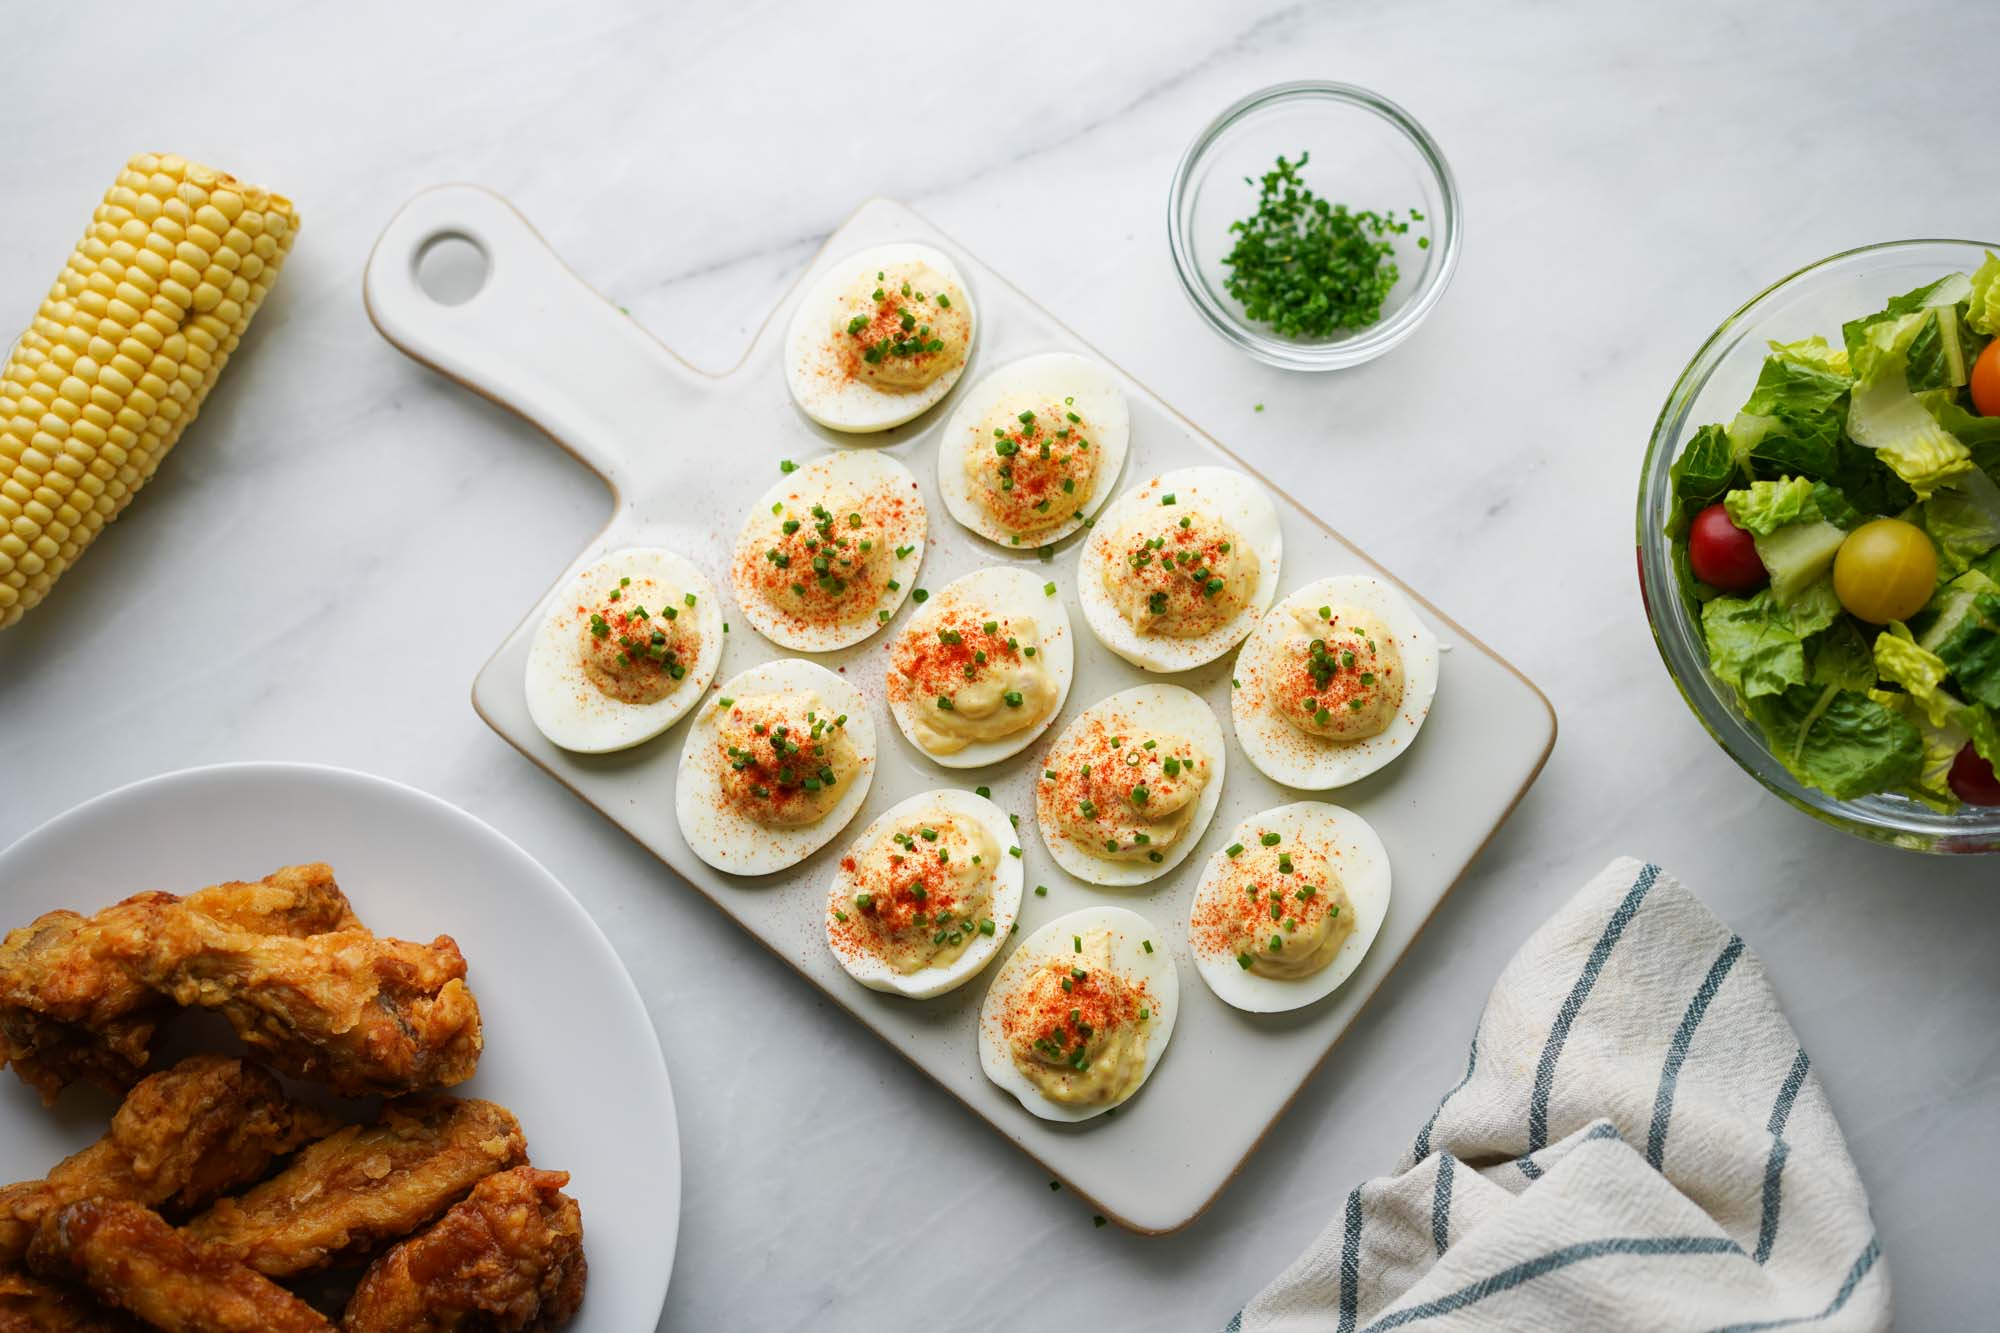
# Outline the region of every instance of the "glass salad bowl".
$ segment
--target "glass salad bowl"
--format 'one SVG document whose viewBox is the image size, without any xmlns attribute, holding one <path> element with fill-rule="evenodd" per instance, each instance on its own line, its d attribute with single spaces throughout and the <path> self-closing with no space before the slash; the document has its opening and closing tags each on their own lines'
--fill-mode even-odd
<svg viewBox="0 0 2000 1333">
<path fill-rule="evenodd" d="M 1252 94 L 1229 107 L 1196 137 L 1177 166 L 1170 193 L 1169 238 L 1180 281 L 1199 314 L 1223 338 L 1266 363 L 1299 370 L 1328 370 L 1362 364 L 1407 339 L 1439 301 L 1457 264 L 1462 225 L 1456 182 L 1437 144 L 1407 112 L 1387 99 L 1351 84 L 1307 81 L 1277 85 Z M 1222 262 L 1234 244 L 1230 224 L 1258 213 L 1259 181 L 1281 155 L 1295 161 L 1302 152 L 1310 155 L 1301 172 L 1303 183 L 1327 202 L 1404 217 L 1413 210 L 1424 217 L 1395 238 L 1394 259 L 1400 273 L 1375 322 L 1322 339 L 1288 338 L 1248 318 L 1241 303 L 1227 292 L 1228 267 Z"/>
<path fill-rule="evenodd" d="M 1721 324 L 1680 375 L 1656 421 L 1645 458 L 1638 496 L 1637 539 L 1642 594 L 1655 641 L 1675 685 L 1702 724 L 1744 770 L 1791 805 L 1850 833 L 1909 849 L 1943 853 L 2000 852 L 2000 808 L 1967 805 L 1947 814 L 1903 796 L 1879 794 L 1843 801 L 1802 783 L 1777 760 L 1760 730 L 1740 712 L 1729 687 L 1712 675 L 1700 623 L 1680 593 L 1665 528 L 1673 506 L 1670 468 L 1689 437 L 1705 423 L 1729 423 L 1751 392 L 1770 341 L 1788 342 L 1820 334 L 1838 341 L 1842 323 L 1946 274 L 1976 270 L 1993 243 L 1935 239 L 1888 242 L 1849 250 L 1797 271 L 1756 295 Z"/>
</svg>

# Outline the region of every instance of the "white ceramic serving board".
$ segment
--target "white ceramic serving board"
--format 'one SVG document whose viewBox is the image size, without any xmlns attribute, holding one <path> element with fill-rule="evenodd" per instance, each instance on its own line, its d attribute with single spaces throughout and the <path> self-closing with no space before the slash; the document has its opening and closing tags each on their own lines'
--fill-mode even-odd
<svg viewBox="0 0 2000 1333">
<path fill-rule="evenodd" d="M 1370 778 L 1325 797 L 1361 812 L 1383 836 L 1395 871 L 1392 907 L 1374 947 L 1355 975 L 1329 999 L 1294 1014 L 1248 1015 L 1222 1005 L 1199 979 L 1188 953 L 1184 923 L 1203 862 L 1243 816 L 1300 798 L 1262 777 L 1230 741 L 1222 803 L 1200 847 L 1174 872 L 1142 890 L 1097 889 L 1056 869 L 1034 827 L 1033 778 L 1047 743 L 1081 709 L 1148 676 L 1108 653 L 1088 631 L 1075 598 L 1079 534 L 1046 560 L 1003 552 L 954 523 L 937 495 L 934 443 L 954 400 L 883 436 L 843 436 L 812 425 L 790 402 L 782 367 L 783 333 L 800 294 L 832 259 L 891 240 L 922 240 L 951 254 L 970 285 L 980 320 L 966 386 L 994 367 L 1035 351 L 1093 349 L 903 205 L 870 201 L 833 236 L 734 370 L 717 377 L 692 369 L 574 275 L 506 201 L 477 187 L 447 186 L 418 195 L 386 228 L 366 269 L 366 301 L 379 331 L 405 353 L 524 416 L 606 478 L 616 495 L 613 518 L 571 568 L 628 544 L 667 545 L 703 567 L 722 594 L 731 628 L 717 682 L 784 653 L 754 633 L 729 594 L 729 554 L 747 507 L 780 476 L 779 461 L 841 448 L 888 448 L 913 470 L 929 510 L 929 543 L 916 584 L 935 589 L 976 568 L 1015 559 L 1057 583 L 1076 631 L 1077 675 L 1065 709 L 1040 744 L 988 770 L 950 771 L 909 747 L 884 706 L 884 648 L 911 608 L 863 645 L 814 658 L 854 680 L 873 708 L 881 755 L 869 800 L 846 831 L 796 869 L 753 881 L 719 874 L 692 855 L 676 826 L 673 788 L 686 721 L 650 743 L 610 756 L 573 755 L 550 744 L 529 720 L 522 678 L 530 640 L 563 570 L 478 675 L 472 702 L 493 729 L 653 852 L 809 980 L 1110 1218 L 1133 1230 L 1164 1233 L 1186 1225 L 1216 1196 L 1400 959 L 1413 938 L 1538 773 L 1555 740 L 1554 711 L 1530 681 L 1411 593 L 1447 646 L 1432 715 L 1410 752 Z M 1179 964 L 1183 1007 L 1171 1046 L 1150 1083 L 1117 1114 L 1072 1127 L 1035 1119 L 982 1075 L 975 1049 L 978 1007 L 997 965 L 953 994 L 920 1003 L 866 990 L 844 974 L 823 941 L 824 882 L 848 841 L 889 805 L 928 787 L 983 785 L 1019 819 L 1029 885 L 1049 885 L 1047 897 L 1025 897 L 1019 939 L 1058 914 L 1099 902 L 1129 906 L 1149 918 Z M 1133 439 L 1119 491 L 1169 468 L 1218 463 L 1250 470 L 1147 390 L 1112 368 L 1130 401 Z M 1285 558 L 1279 596 L 1322 576 L 1353 571 L 1391 577 L 1268 482 L 1282 519 Z M 423 249 L 444 235 L 471 239 L 487 257 L 485 284 L 463 304 L 440 305 L 416 281 Z M 1202 695 L 1227 722 L 1230 656 L 1173 679 Z"/>
</svg>

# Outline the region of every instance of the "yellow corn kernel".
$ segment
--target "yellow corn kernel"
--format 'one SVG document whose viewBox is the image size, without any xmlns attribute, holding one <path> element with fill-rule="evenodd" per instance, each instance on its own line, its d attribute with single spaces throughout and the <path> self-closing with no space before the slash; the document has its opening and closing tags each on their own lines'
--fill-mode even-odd
<svg viewBox="0 0 2000 1333">
<path fill-rule="evenodd" d="M 31 609 L 146 482 L 195 416 L 274 279 L 297 231 L 298 219 L 289 199 L 175 155 L 142 154 L 131 159 L 93 212 L 90 225 L 0 374 L 0 630 L 12 625 Z"/>
</svg>

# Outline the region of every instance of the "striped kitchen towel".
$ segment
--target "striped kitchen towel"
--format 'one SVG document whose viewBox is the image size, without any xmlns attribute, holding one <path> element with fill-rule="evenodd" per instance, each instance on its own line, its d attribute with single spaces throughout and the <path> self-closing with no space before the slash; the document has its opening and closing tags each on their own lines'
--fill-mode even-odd
<svg viewBox="0 0 2000 1333">
<path fill-rule="evenodd" d="M 1828 1103 L 1756 957 L 1684 887 L 1654 866 L 1621 859 L 1605 869 L 1526 943 L 1500 977 L 1474 1035 L 1464 1075 L 1418 1132 L 1394 1174 L 1360 1184 L 1313 1246 L 1230 1322 L 1229 1330 L 1643 1330 L 1886 1329 L 1890 1322 L 1889 1282 L 1860 1182 Z"/>
</svg>

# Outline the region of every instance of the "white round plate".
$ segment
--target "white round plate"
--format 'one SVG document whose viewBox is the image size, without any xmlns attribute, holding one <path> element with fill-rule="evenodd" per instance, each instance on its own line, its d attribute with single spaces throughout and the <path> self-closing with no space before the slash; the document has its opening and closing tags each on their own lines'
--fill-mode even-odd
<svg viewBox="0 0 2000 1333">
<path fill-rule="evenodd" d="M 674 1102 L 660 1045 L 639 993 L 602 932 L 557 879 L 494 828 L 437 798 L 382 778 L 314 764 L 244 763 L 186 770 L 128 785 L 73 808 L 0 852 L 0 926 L 10 930 L 55 907 L 89 913 L 142 889 L 183 892 L 230 879 L 256 879 L 285 864 L 325 860 L 365 924 L 379 934 L 421 940 L 448 933 L 460 944 L 481 1010 L 486 1044 L 476 1076 L 449 1092 L 499 1101 L 519 1116 L 535 1165 L 570 1172 L 568 1191 L 581 1205 L 590 1272 L 586 1300 L 571 1333 L 623 1333 L 655 1327 L 663 1306 L 677 1237 L 681 1173 Z M 0 1181 L 31 1179 L 104 1133 L 111 1099 L 87 1088 L 72 1088 L 52 1110 L 9 1071 L 0 1075 Z"/>
</svg>

